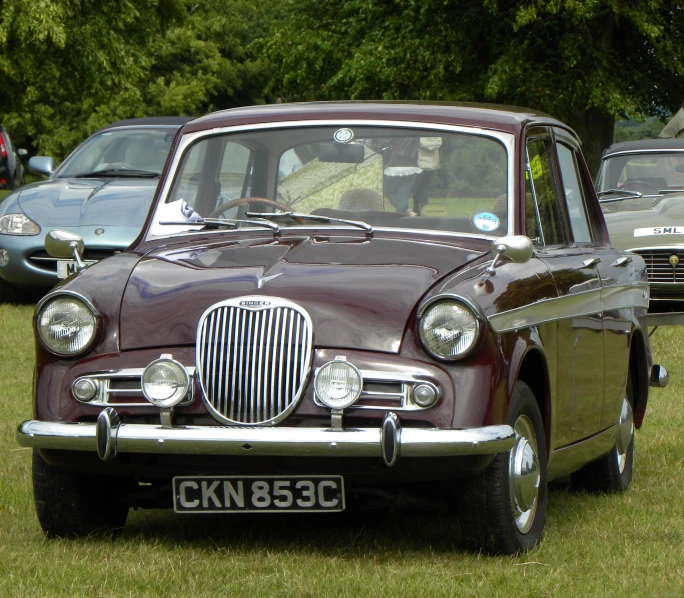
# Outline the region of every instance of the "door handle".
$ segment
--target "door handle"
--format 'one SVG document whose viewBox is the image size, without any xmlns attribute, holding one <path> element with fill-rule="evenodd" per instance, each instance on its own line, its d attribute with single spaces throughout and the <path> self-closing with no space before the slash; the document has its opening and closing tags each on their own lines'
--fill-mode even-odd
<svg viewBox="0 0 684 598">
<path fill-rule="evenodd" d="M 624 256 L 619 258 L 610 266 L 617 267 L 624 267 L 626 266 L 633 261 L 633 258 L 628 256 Z"/>
<path fill-rule="evenodd" d="M 583 261 L 583 266 L 586 268 L 591 268 L 597 266 L 601 261 L 602 260 L 598 257 L 592 257 L 594 258 L 587 259 Z"/>
</svg>

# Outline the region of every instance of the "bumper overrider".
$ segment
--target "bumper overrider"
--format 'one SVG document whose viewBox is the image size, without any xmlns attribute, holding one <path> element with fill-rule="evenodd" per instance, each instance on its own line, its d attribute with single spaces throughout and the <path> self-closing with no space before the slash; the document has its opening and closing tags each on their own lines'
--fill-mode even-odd
<svg viewBox="0 0 684 598">
<path fill-rule="evenodd" d="M 15 433 L 20 446 L 42 449 L 93 451 L 104 461 L 112 460 L 118 453 L 146 453 L 163 454 L 243 456 L 342 457 L 380 457 L 388 467 L 394 465 L 400 457 L 446 457 L 494 455 L 512 450 L 516 437 L 513 428 L 507 425 L 497 425 L 466 429 L 422 428 L 402 428 L 395 413 L 388 413 L 379 428 L 309 428 L 277 427 L 179 426 L 121 423 L 116 411 L 110 407 L 101 412 L 96 423 L 49 422 L 32 420 L 23 422 Z"/>
</svg>

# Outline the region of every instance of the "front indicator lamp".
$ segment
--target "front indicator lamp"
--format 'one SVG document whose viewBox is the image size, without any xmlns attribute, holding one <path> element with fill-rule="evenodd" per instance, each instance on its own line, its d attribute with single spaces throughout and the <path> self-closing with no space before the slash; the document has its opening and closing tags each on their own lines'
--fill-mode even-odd
<svg viewBox="0 0 684 598">
<path fill-rule="evenodd" d="M 470 307 L 461 301 L 446 299 L 434 303 L 427 308 L 420 318 L 419 331 L 421 340 L 426 350 L 433 356 L 443 360 L 455 360 L 464 357 L 474 347 L 479 335 L 480 326 L 476 315 Z"/>
<path fill-rule="evenodd" d="M 361 373 L 356 367 L 344 360 L 337 359 L 323 365 L 317 370 L 314 381 L 314 387 L 317 399 L 324 405 L 332 409 L 344 409 L 354 404 L 360 396 L 363 384 Z"/>
<path fill-rule="evenodd" d="M 99 385 L 97 380 L 88 378 L 79 378 L 72 383 L 72 395 L 78 400 L 82 402 L 88 402 L 95 398 L 99 389 Z"/>
<path fill-rule="evenodd" d="M 431 384 L 421 383 L 414 387 L 412 395 L 414 403 L 423 408 L 428 408 L 435 404 L 439 395 L 435 386 Z"/>
<path fill-rule="evenodd" d="M 190 386 L 190 378 L 184 367 L 178 362 L 169 358 L 161 357 L 148 365 L 142 373 L 142 390 L 146 399 L 156 406 L 162 408 L 170 408 L 175 406 L 186 397 Z"/>
</svg>

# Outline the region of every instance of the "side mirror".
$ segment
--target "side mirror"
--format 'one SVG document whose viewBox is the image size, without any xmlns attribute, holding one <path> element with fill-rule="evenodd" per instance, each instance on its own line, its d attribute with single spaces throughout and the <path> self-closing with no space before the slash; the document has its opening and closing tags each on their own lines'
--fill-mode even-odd
<svg viewBox="0 0 684 598">
<path fill-rule="evenodd" d="M 532 242 L 528 237 L 520 235 L 502 237 L 494 241 L 491 247 L 491 251 L 494 256 L 494 260 L 491 265 L 486 269 L 487 273 L 494 275 L 497 264 L 502 260 L 511 261 L 515 263 L 526 263 L 531 259 L 533 252 L 533 246 Z"/>
<path fill-rule="evenodd" d="M 22 148 L 21 148 L 17 150 L 17 152 L 18 156 L 22 158 L 26 157 L 28 154 L 27 150 Z"/>
<path fill-rule="evenodd" d="M 57 230 L 52 230 L 45 236 L 45 248 L 48 254 L 56 258 L 73 258 L 77 262 L 79 271 L 85 266 L 82 260 L 84 245 L 82 238 L 78 235 L 67 231 Z"/>
<path fill-rule="evenodd" d="M 52 157 L 40 156 L 34 156 L 29 159 L 28 163 L 28 167 L 29 171 L 37 174 L 50 175 L 54 172 L 54 160 Z"/>
</svg>

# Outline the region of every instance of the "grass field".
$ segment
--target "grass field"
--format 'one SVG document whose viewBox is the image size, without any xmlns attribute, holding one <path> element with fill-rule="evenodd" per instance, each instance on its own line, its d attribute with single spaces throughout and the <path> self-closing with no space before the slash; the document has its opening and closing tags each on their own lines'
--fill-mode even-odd
<svg viewBox="0 0 684 598">
<path fill-rule="evenodd" d="M 536 551 L 513 558 L 494 558 L 466 553 L 460 543 L 457 521 L 409 511 L 332 516 L 291 516 L 246 518 L 178 516 L 169 511 L 135 511 L 121 536 L 115 539 L 95 537 L 76 541 L 51 541 L 44 539 L 35 517 L 30 482 L 30 450 L 18 448 L 13 437 L 17 423 L 31 416 L 32 337 L 30 326 L 32 307 L 0 305 L 0 596 L 250 596 L 365 596 L 382 597 L 417 596 L 547 596 L 684 597 L 684 413 L 682 395 L 684 388 L 684 329 L 660 329 L 652 339 L 656 361 L 666 366 L 672 375 L 668 389 L 652 391 L 646 423 L 637 436 L 637 460 L 633 487 L 621 496 L 597 496 L 574 492 L 564 484 L 554 485 L 550 494 L 544 543 Z"/>
</svg>

